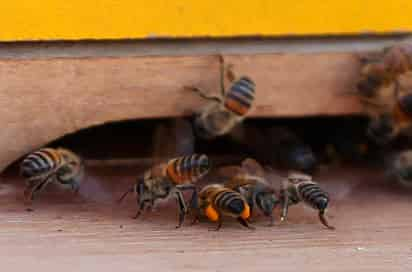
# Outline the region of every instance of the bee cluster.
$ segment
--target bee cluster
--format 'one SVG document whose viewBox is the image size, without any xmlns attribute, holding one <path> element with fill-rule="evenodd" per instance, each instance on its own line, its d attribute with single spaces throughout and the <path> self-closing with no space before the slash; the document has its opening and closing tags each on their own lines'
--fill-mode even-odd
<svg viewBox="0 0 412 272">
<path fill-rule="evenodd" d="M 119 202 L 132 192 L 136 195 L 138 210 L 134 218 L 138 218 L 142 213 L 154 207 L 157 201 L 171 197 L 176 199 L 178 210 L 178 223 L 176 227 L 181 227 L 187 215 L 191 215 L 195 224 L 202 216 L 217 224 L 216 230 L 220 229 L 224 217 L 233 217 L 243 226 L 253 228 L 250 224 L 251 218 L 258 211 L 267 217 L 273 226 L 275 220 L 273 211 L 280 206 L 280 220 L 285 221 L 288 215 L 288 208 L 292 205 L 303 203 L 317 211 L 320 222 L 328 229 L 334 229 L 324 217 L 330 201 L 329 195 L 312 179 L 312 175 L 319 167 L 320 163 L 311 146 L 307 144 L 294 132 L 283 126 L 255 127 L 243 121 L 254 104 L 256 85 L 250 77 L 244 76 L 236 77 L 231 67 L 226 67 L 221 56 L 221 92 L 219 96 L 212 96 L 194 86 L 185 86 L 184 89 L 197 94 L 207 102 L 204 108 L 190 119 L 189 127 L 193 137 L 207 142 L 224 136 L 241 145 L 250 154 L 257 159 L 247 158 L 235 165 L 213 166 L 208 155 L 191 152 L 175 156 L 161 163 L 155 164 L 138 177 L 136 183 L 120 197 Z M 367 127 L 368 142 L 370 139 L 376 146 L 385 147 L 397 137 L 409 129 L 412 119 L 412 95 L 402 84 L 402 77 L 407 76 L 412 67 L 412 45 L 392 46 L 377 55 L 359 57 L 362 67 L 356 93 L 364 104 L 369 120 Z M 26 203 L 30 204 L 36 194 L 42 190 L 50 183 L 55 182 L 77 191 L 81 183 L 85 167 L 83 160 L 76 154 L 64 148 L 43 148 L 26 156 L 21 164 L 21 175 L 28 181 L 24 194 Z M 364 155 L 370 148 L 370 143 L 363 140 L 352 142 L 353 135 L 346 135 L 344 130 L 337 129 L 329 133 L 331 143 L 323 147 L 324 153 L 332 157 L 337 153 L 343 158 L 355 159 Z M 403 184 L 412 184 L 412 150 L 404 150 L 390 161 L 390 169 Z M 199 188 L 197 181 L 203 179 L 207 180 L 211 169 L 216 169 L 220 181 Z M 287 175 L 269 178 L 269 174 L 274 172 L 273 166 L 285 168 L 289 171 Z M 185 190 L 191 192 L 190 200 L 186 201 L 183 194 Z M 232 82 L 230 88 L 225 88 L 226 77 Z M 309 130 L 304 133 L 310 134 Z"/>
<path fill-rule="evenodd" d="M 407 145 L 390 157 L 388 164 L 389 173 L 397 179 L 402 184 L 408 186 L 412 185 L 412 153 L 409 145 L 412 120 L 412 87 L 411 83 L 412 59 L 412 45 L 406 43 L 388 47 L 377 53 L 360 56 L 360 60 L 362 65 L 360 79 L 357 85 L 357 93 L 364 105 L 366 112 L 370 119 L 367 131 L 369 136 L 380 148 L 390 149 L 395 141 L 401 137 L 406 139 Z"/>
</svg>

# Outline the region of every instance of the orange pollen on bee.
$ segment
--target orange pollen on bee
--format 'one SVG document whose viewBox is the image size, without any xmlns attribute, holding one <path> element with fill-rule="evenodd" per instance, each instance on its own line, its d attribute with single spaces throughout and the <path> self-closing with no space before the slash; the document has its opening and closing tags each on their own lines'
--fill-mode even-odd
<svg viewBox="0 0 412 272">
<path fill-rule="evenodd" d="M 245 203 L 245 205 L 244 209 L 241 214 L 240 216 L 242 217 L 240 218 L 247 219 L 250 217 L 250 209 L 249 205 Z"/>
<path fill-rule="evenodd" d="M 167 167 L 167 174 L 172 181 L 177 184 L 181 183 L 182 181 L 182 177 L 176 173 L 174 165 L 176 162 L 172 163 L 170 163 Z"/>
<path fill-rule="evenodd" d="M 217 211 L 215 210 L 211 204 L 209 205 L 205 208 L 205 213 L 208 218 L 212 221 L 214 222 L 218 220 L 219 219 L 219 215 Z"/>
</svg>

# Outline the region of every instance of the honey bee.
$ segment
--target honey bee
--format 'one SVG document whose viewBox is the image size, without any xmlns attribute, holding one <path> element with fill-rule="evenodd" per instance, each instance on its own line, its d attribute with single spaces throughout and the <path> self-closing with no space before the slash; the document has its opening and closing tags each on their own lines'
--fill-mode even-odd
<svg viewBox="0 0 412 272">
<path fill-rule="evenodd" d="M 400 75 L 404 74 L 412 69 L 412 44 L 402 44 L 386 48 L 381 52 L 373 56 L 365 56 L 360 58 L 362 66 L 360 79 L 357 85 L 357 89 L 362 96 L 369 98 L 375 97 L 382 87 L 386 87 L 398 79 Z"/>
<path fill-rule="evenodd" d="M 253 214 L 253 209 L 255 206 L 262 211 L 264 215 L 270 217 L 270 225 L 274 224 L 273 210 L 280 202 L 273 187 L 268 182 L 265 177 L 265 173 L 263 168 L 255 159 L 248 158 L 243 161 L 240 167 L 236 166 L 231 166 L 225 167 L 220 170 L 221 174 L 228 176 L 229 180 L 225 183 L 225 187 L 239 192 L 246 200 L 250 208 L 250 213 Z"/>
<path fill-rule="evenodd" d="M 21 163 L 20 168 L 20 173 L 22 177 L 26 179 L 27 186 L 24 192 L 25 203 L 30 204 L 33 199 L 35 194 L 41 191 L 50 183 L 57 182 L 65 187 L 70 187 L 74 192 L 78 192 L 80 184 L 84 174 L 84 164 L 81 158 L 69 150 L 62 148 L 43 148 L 26 156 Z"/>
<path fill-rule="evenodd" d="M 175 197 L 177 201 L 179 212 L 179 216 L 177 228 L 181 227 L 183 223 L 188 210 L 183 195 L 183 191 L 188 190 L 192 190 L 192 196 L 191 201 L 197 201 L 197 191 L 194 183 L 202 177 L 207 174 L 210 168 L 209 160 L 207 156 L 203 154 L 191 154 L 193 155 L 184 156 L 169 160 L 168 162 L 159 164 L 154 166 L 145 172 L 143 176 L 138 179 L 135 185 L 123 194 L 119 201 L 120 203 L 129 193 L 134 192 L 137 196 L 138 210 L 133 219 L 137 219 L 146 208 L 154 208 L 155 202 L 161 199 L 165 199 L 169 197 Z"/>
<path fill-rule="evenodd" d="M 368 130 L 368 134 L 379 144 L 385 144 L 394 138 L 406 128 L 410 128 L 412 123 L 412 95 L 409 90 L 402 88 L 400 81 L 401 76 L 412 70 L 412 44 L 402 44 L 386 48 L 380 53 L 373 56 L 360 57 L 362 66 L 360 79 L 357 85 L 357 92 L 365 106 L 366 113 L 372 118 Z"/>
<path fill-rule="evenodd" d="M 211 222 L 218 222 L 215 230 L 217 231 L 221 228 L 223 220 L 222 217 L 225 216 L 236 218 L 240 223 L 242 225 L 250 229 L 254 229 L 254 227 L 250 226 L 247 221 L 250 216 L 250 208 L 247 202 L 242 195 L 235 191 L 228 188 L 221 184 L 211 184 L 206 186 L 199 192 L 198 201 L 194 203 L 193 210 L 196 211 L 193 223 L 198 221 L 200 213 L 204 214 Z"/>
<path fill-rule="evenodd" d="M 283 182 L 281 192 L 282 212 L 281 221 L 285 221 L 287 219 L 288 209 L 289 206 L 297 204 L 302 201 L 309 206 L 319 211 L 319 218 L 322 224 L 332 230 L 336 229 L 333 226 L 329 225 L 324 215 L 326 210 L 329 203 L 329 198 L 328 194 L 321 189 L 317 183 L 313 181 L 311 176 L 297 173 L 293 173 L 288 176 L 288 178 Z"/>
<path fill-rule="evenodd" d="M 412 93 L 398 98 L 392 109 L 392 111 L 388 113 L 383 113 L 372 119 L 369 124 L 367 134 L 379 144 L 384 144 L 395 138 L 397 136 L 411 127 L 412 123 Z"/>
<path fill-rule="evenodd" d="M 227 93 L 224 84 L 225 70 L 223 57 L 220 55 L 220 77 L 221 95 L 219 96 L 210 96 L 201 90 L 195 87 L 185 87 L 185 89 L 196 92 L 203 98 L 212 102 L 207 105 L 200 113 L 195 115 L 194 127 L 196 135 L 205 139 L 212 139 L 229 133 L 234 127 L 242 122 L 252 106 L 255 98 L 255 84 L 249 77 L 243 76 L 236 80 L 232 71 L 228 70 L 229 79 L 233 82 Z"/>
</svg>

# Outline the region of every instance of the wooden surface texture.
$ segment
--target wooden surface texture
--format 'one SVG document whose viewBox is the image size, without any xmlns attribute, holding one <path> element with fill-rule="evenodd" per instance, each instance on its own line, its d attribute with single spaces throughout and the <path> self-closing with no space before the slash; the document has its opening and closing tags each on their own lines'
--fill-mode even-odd
<svg viewBox="0 0 412 272">
<path fill-rule="evenodd" d="M 196 95 L 182 88 L 186 85 L 194 85 L 210 93 L 219 93 L 219 64 L 217 56 L 192 56 L 185 57 L 62 58 L 54 59 L 0 60 L 0 121 L 3 127 L 0 137 L 0 170 L 24 154 L 42 146 L 59 137 L 91 126 L 119 120 L 147 118 L 185 116 L 191 115 L 206 103 Z M 361 106 L 356 97 L 348 95 L 347 91 L 354 91 L 360 64 L 352 53 L 334 53 L 292 54 L 285 54 L 229 55 L 225 57 L 226 64 L 233 64 L 233 70 L 237 76 L 245 74 L 255 80 L 257 88 L 256 104 L 248 117 L 295 117 L 325 115 L 357 114 L 362 111 Z"/>
</svg>

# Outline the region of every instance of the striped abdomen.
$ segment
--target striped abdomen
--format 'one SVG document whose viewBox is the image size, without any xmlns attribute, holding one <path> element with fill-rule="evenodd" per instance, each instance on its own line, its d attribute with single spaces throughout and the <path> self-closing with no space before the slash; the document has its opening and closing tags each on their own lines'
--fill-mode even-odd
<svg viewBox="0 0 412 272">
<path fill-rule="evenodd" d="M 203 154 L 202 155 L 198 154 L 192 154 L 194 155 L 185 156 L 174 159 L 168 162 L 166 171 L 168 176 L 175 184 L 190 183 L 196 181 L 206 174 L 210 170 L 209 160 L 207 156 Z"/>
<path fill-rule="evenodd" d="M 62 159 L 59 153 L 55 149 L 49 148 L 43 148 L 30 154 L 23 160 L 20 166 L 20 172 L 22 176 L 26 178 L 30 178 L 42 175 L 54 170 L 62 164 Z"/>
<path fill-rule="evenodd" d="M 311 183 L 313 182 L 308 183 L 304 182 L 306 183 L 299 184 L 297 185 L 297 189 L 300 197 L 304 202 L 316 209 L 321 210 L 325 210 L 327 207 L 329 201 L 329 197 L 327 193 L 322 190 L 316 183 Z"/>
<path fill-rule="evenodd" d="M 248 112 L 251 107 L 254 100 L 255 94 L 255 83 L 250 79 L 246 77 L 242 77 L 233 84 L 230 89 L 227 93 L 224 102 L 225 107 L 230 111 L 238 115 L 243 116 Z"/>
<path fill-rule="evenodd" d="M 219 210 L 234 217 L 241 217 L 247 219 L 250 215 L 249 207 L 243 198 L 239 193 L 229 189 L 224 189 L 219 192 L 215 195 L 214 202 L 214 206 Z"/>
</svg>

